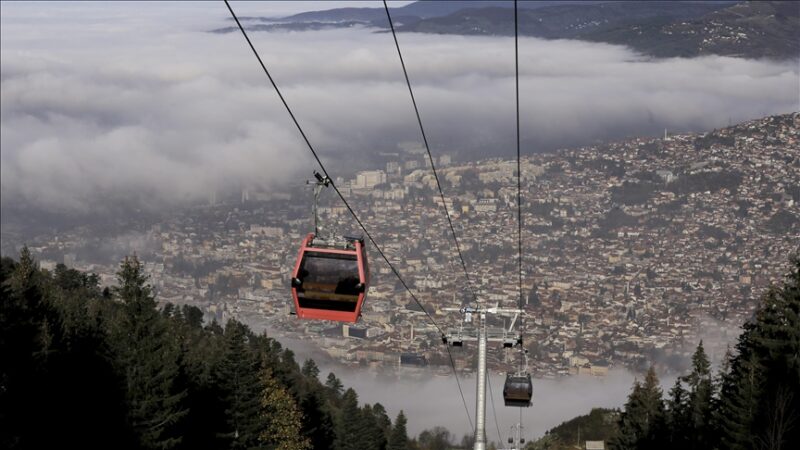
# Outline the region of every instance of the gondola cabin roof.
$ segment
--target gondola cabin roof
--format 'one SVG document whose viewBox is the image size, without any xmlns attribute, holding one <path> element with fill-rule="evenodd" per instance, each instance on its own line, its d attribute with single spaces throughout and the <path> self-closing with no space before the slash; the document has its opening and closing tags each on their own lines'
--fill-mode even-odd
<svg viewBox="0 0 800 450">
<path fill-rule="evenodd" d="M 344 243 L 338 244 L 315 240 L 315 235 L 310 232 L 303 241 L 292 276 L 292 294 L 298 318 L 350 322 L 357 322 L 368 290 L 369 274 L 365 248 L 361 239 L 347 238 Z"/>
</svg>

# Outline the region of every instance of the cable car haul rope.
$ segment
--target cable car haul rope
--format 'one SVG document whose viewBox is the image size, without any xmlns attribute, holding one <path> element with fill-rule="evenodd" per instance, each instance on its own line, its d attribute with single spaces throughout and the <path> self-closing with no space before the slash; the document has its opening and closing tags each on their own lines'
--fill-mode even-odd
<svg viewBox="0 0 800 450">
<path fill-rule="evenodd" d="M 425 308 L 410 288 L 330 177 L 318 154 L 308 138 L 228 1 L 224 1 L 231 15 L 322 172 L 314 174 L 317 179 L 313 204 L 315 229 L 302 240 L 291 279 L 291 290 L 296 314 L 299 318 L 348 322 L 358 321 L 369 290 L 370 276 L 365 240 L 362 236 L 356 237 L 342 236 L 320 226 L 317 203 L 320 192 L 327 187 L 332 188 L 372 245 L 407 292 L 442 336 L 470 425 L 478 436 L 484 432 L 475 428 L 467 406 L 448 341 L 453 345 L 461 344 L 462 340 L 449 337 Z M 475 307 L 466 309 L 482 311 L 483 342 L 485 342 L 485 313 L 493 310 L 481 305 L 473 286 L 445 198 L 425 131 L 387 2 L 382 0 L 427 154 L 464 276 Z M 522 343 L 521 328 L 518 324 L 516 338 L 507 338 L 504 331 L 503 348 L 518 347 L 521 355 L 519 369 L 514 373 L 508 372 L 503 391 L 504 405 L 522 407 L 530 406 L 532 391 L 531 377 L 527 370 L 527 360 Z M 515 319 L 522 310 L 522 240 L 520 119 L 519 96 L 518 19 L 517 0 L 514 5 L 517 183 L 518 255 L 518 306 Z M 476 418 L 482 426 L 482 417 Z"/>
<path fill-rule="evenodd" d="M 286 110 L 318 164 L 329 184 L 334 190 L 364 233 L 408 293 L 443 337 L 445 335 L 444 331 L 430 314 L 411 290 L 396 268 L 391 262 L 369 232 L 350 205 L 331 179 L 325 167 L 284 97 L 246 32 L 231 6 L 228 0 L 224 1 L 231 15 L 260 65 L 275 90 Z M 467 416 L 470 426 L 474 430 L 461 385 L 450 349 L 446 346 L 450 363 Z M 299 275 L 299 262 L 293 275 Z M 294 297 L 296 288 L 292 287 Z M 299 306 L 299 299 L 297 299 L 295 304 Z M 361 306 L 365 300 L 361 297 Z M 364 252 L 364 262 L 366 258 Z"/>
</svg>

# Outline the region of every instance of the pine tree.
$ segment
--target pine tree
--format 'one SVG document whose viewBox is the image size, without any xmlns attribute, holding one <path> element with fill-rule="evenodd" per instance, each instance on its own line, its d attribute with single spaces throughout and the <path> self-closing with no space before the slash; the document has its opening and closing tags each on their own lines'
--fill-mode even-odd
<svg viewBox="0 0 800 450">
<path fill-rule="evenodd" d="M 32 296 L 31 291 L 36 291 L 40 294 L 41 285 L 38 265 L 33 258 L 27 246 L 23 246 L 20 252 L 20 259 L 10 277 L 9 284 L 11 290 L 19 296 L 25 298 L 26 294 Z"/>
<path fill-rule="evenodd" d="M 384 431 L 379 423 L 379 419 L 374 410 L 368 403 L 361 409 L 363 441 L 364 450 L 385 450 L 387 441 Z"/>
<path fill-rule="evenodd" d="M 232 320 L 226 324 L 224 333 L 225 353 L 216 372 L 215 377 L 222 393 L 222 402 L 225 408 L 225 428 L 217 433 L 226 442 L 229 449 L 248 449 L 256 446 L 259 441 L 259 436 L 264 432 L 264 422 L 258 417 L 261 407 L 263 386 L 259 377 L 260 363 L 256 355 L 250 351 L 247 342 L 247 328 L 239 322 Z"/>
<path fill-rule="evenodd" d="M 792 261 L 792 270 L 780 290 L 776 287 L 769 290 L 765 296 L 760 312 L 757 316 L 757 326 L 753 338 L 753 348 L 760 364 L 764 385 L 754 423 L 757 444 L 765 448 L 780 448 L 791 443 L 800 442 L 800 361 L 800 257 L 795 257 Z"/>
<path fill-rule="evenodd" d="M 47 358 L 50 332 L 46 318 L 49 314 L 49 308 L 43 297 L 38 267 L 26 246 L 20 251 L 20 259 L 18 263 L 4 261 L 3 279 L 0 288 L 1 295 L 0 304 L 0 375 L 0 448 L 17 448 L 36 447 L 41 441 L 41 433 L 37 433 L 36 419 L 47 406 L 46 396 L 42 395 L 41 388 L 47 386 Z"/>
<path fill-rule="evenodd" d="M 653 366 L 651 366 L 646 375 L 642 390 L 643 392 L 642 407 L 646 420 L 647 429 L 644 442 L 648 448 L 653 448 L 663 441 L 663 437 L 665 422 L 665 410 L 662 391 Z"/>
<path fill-rule="evenodd" d="M 170 321 L 173 335 L 182 342 L 182 351 L 185 362 L 185 374 L 187 390 L 187 402 L 189 413 L 181 430 L 183 437 L 182 447 L 188 449 L 207 450 L 223 448 L 226 442 L 218 437 L 218 432 L 225 429 L 226 418 L 225 414 L 224 393 L 221 385 L 216 378 L 217 371 L 225 354 L 224 330 L 220 330 L 220 336 L 210 329 L 198 328 L 186 321 L 188 316 L 183 313 L 183 322 L 174 318 Z"/>
<path fill-rule="evenodd" d="M 753 440 L 754 431 L 753 426 L 763 386 L 762 368 L 752 349 L 752 337 L 755 330 L 754 324 L 746 324 L 743 332 L 739 337 L 737 345 L 737 355 L 731 357 L 728 371 L 722 374 L 722 379 L 720 389 L 720 405 L 715 421 L 720 428 L 722 449 L 741 450 L 754 448 L 755 444 Z"/>
<path fill-rule="evenodd" d="M 48 292 L 51 304 L 59 317 L 60 337 L 55 342 L 48 366 L 48 381 L 45 390 L 50 402 L 47 413 L 51 415 L 50 421 L 44 414 L 39 417 L 50 424 L 49 432 L 58 437 L 57 447 L 90 449 L 121 448 L 131 448 L 136 439 L 127 424 L 125 381 L 114 363 L 115 357 L 99 312 L 109 303 L 101 299 L 97 277 L 58 265 L 53 275 Z"/>
<path fill-rule="evenodd" d="M 261 409 L 260 419 L 264 424 L 264 428 L 259 437 L 260 442 L 275 450 L 306 450 L 312 448 L 310 440 L 301 434 L 303 417 L 291 395 L 280 384 L 269 369 L 264 369 L 262 373 L 263 394 L 260 403 Z"/>
<path fill-rule="evenodd" d="M 729 364 L 729 371 L 722 376 L 720 405 L 716 420 L 720 427 L 722 448 L 738 449 L 755 448 L 782 448 L 800 441 L 800 386 L 800 274 L 800 260 L 796 256 L 792 261 L 792 270 L 782 288 L 772 287 L 762 298 L 753 320 L 745 324 L 736 346 L 736 352 Z"/>
<path fill-rule="evenodd" d="M 631 393 L 620 417 L 619 424 L 620 430 L 616 439 L 610 444 L 614 449 L 621 449 L 653 448 L 663 440 L 664 417 L 665 413 L 662 394 L 654 368 L 651 366 L 646 375 L 644 383 L 635 382 Z"/>
<path fill-rule="evenodd" d="M 42 364 L 52 349 L 53 339 L 60 324 L 56 323 L 58 319 L 50 304 L 45 297 L 44 279 L 38 265 L 25 245 L 21 250 L 19 262 L 15 266 L 8 282 L 10 294 L 4 304 L 5 313 L 16 317 L 9 321 L 8 325 L 13 331 L 21 334 L 17 338 L 22 339 L 23 352 L 31 352 L 31 358 L 30 363 Z"/>
<path fill-rule="evenodd" d="M 342 405 L 338 419 L 336 446 L 337 450 L 364 450 L 365 446 L 364 425 L 363 417 L 358 406 L 358 398 L 356 393 L 352 388 L 348 388 L 344 393 L 342 399 Z"/>
<path fill-rule="evenodd" d="M 114 291 L 123 303 L 122 316 L 115 333 L 115 342 L 126 382 L 130 420 L 143 448 L 171 449 L 180 444 L 181 438 L 176 432 L 187 412 L 183 402 L 187 393 L 178 389 L 175 382 L 179 374 L 179 348 L 176 342 L 169 339 L 166 320 L 156 311 L 156 303 L 141 264 L 137 257 L 125 257 L 117 274 L 119 286 Z"/>
<path fill-rule="evenodd" d="M 677 448 L 681 448 L 688 443 L 689 429 L 688 394 L 683 387 L 680 379 L 676 379 L 674 386 L 669 392 L 669 398 L 667 402 L 666 425 L 668 430 L 667 434 L 669 444 Z"/>
<path fill-rule="evenodd" d="M 54 285 L 63 292 L 75 292 L 84 289 L 90 289 L 95 293 L 99 292 L 97 285 L 97 279 L 96 275 L 87 275 L 77 270 L 68 268 L 63 264 L 57 264 L 53 276 Z"/>
<path fill-rule="evenodd" d="M 307 359 L 304 363 L 302 369 L 302 374 L 308 377 L 314 378 L 316 379 L 319 375 L 320 371 L 313 359 Z"/>
<path fill-rule="evenodd" d="M 343 386 L 340 380 L 331 372 L 328 376 L 325 384 L 332 392 L 335 398 L 339 398 L 341 395 L 343 390 Z"/>
<path fill-rule="evenodd" d="M 329 412 L 325 405 L 325 401 L 320 389 L 312 389 L 301 399 L 300 406 L 304 417 L 302 430 L 302 434 L 310 439 L 312 447 L 317 450 L 332 449 L 335 436 L 333 421 Z"/>
<path fill-rule="evenodd" d="M 401 410 L 397 417 L 388 442 L 387 450 L 408 450 L 409 446 L 409 442 L 406 428 L 407 424 L 407 420 L 402 410 Z"/>
<path fill-rule="evenodd" d="M 619 431 L 616 437 L 610 443 L 610 448 L 616 450 L 631 450 L 636 449 L 640 438 L 642 426 L 635 413 L 641 394 L 642 387 L 639 381 L 635 379 L 631 394 L 629 394 L 627 402 L 624 406 L 619 418 Z"/>
<path fill-rule="evenodd" d="M 20 265 L 3 262 L 0 310 L 0 389 L 0 448 L 72 448 L 95 449 L 112 447 L 122 449 L 130 448 L 132 439 L 126 428 L 125 399 L 123 387 L 111 362 L 112 358 L 104 334 L 88 309 L 91 297 L 99 295 L 96 278 L 61 266 L 57 268 L 55 277 L 51 278 L 48 272 L 39 269 L 27 248 L 22 248 Z M 46 432 L 41 427 L 47 423 Z"/>
<path fill-rule="evenodd" d="M 390 435 L 392 430 L 392 425 L 391 420 L 382 404 L 378 403 L 375 403 L 372 408 L 372 411 L 376 418 L 377 424 L 384 436 L 384 446 L 381 448 L 385 449 Z"/>
<path fill-rule="evenodd" d="M 183 316 L 184 320 L 189 327 L 193 329 L 198 329 L 202 328 L 203 318 L 203 313 L 201 309 L 195 306 L 187 305 L 183 305 L 181 309 L 181 315 Z"/>
<path fill-rule="evenodd" d="M 681 380 L 689 386 L 688 405 L 687 411 L 689 416 L 690 448 L 703 449 L 711 448 L 714 432 L 712 424 L 713 399 L 715 387 L 713 383 L 709 360 L 705 353 L 702 340 L 692 357 L 692 372 Z"/>
</svg>

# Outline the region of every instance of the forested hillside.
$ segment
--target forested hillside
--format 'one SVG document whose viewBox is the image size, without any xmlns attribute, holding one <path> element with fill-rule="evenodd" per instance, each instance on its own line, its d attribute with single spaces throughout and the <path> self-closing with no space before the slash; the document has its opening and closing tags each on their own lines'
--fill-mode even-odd
<svg viewBox="0 0 800 450">
<path fill-rule="evenodd" d="M 419 442 L 408 438 L 402 410 L 393 422 L 382 405 L 359 405 L 358 396 L 331 373 L 321 383 L 317 366 L 311 359 L 299 365 L 292 352 L 264 334 L 258 335 L 239 322 L 203 324 L 201 311 L 195 307 L 167 305 L 159 309 L 140 262 L 135 256 L 126 258 L 119 267 L 117 288 L 100 289 L 97 277 L 58 265 L 52 273 L 39 268 L 25 247 L 17 261 L 3 257 L 0 272 L 0 449 L 78 448 L 83 449 L 281 449 L 391 450 L 433 448 L 440 430 L 422 432 Z"/>
<path fill-rule="evenodd" d="M 557 426 L 547 431 L 543 437 L 531 443 L 527 448 L 538 449 L 561 450 L 571 450 L 581 443 L 588 441 L 608 441 L 617 435 L 618 429 L 616 425 L 619 415 L 619 411 L 614 409 L 594 408 L 588 414 L 576 417 Z"/>
</svg>

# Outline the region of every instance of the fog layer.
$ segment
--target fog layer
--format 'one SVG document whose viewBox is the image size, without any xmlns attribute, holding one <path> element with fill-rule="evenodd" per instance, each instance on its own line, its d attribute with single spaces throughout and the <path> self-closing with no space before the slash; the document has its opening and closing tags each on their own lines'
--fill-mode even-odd
<svg viewBox="0 0 800 450">
<path fill-rule="evenodd" d="M 153 208 L 206 198 L 211 191 L 249 187 L 274 188 L 299 176 L 306 177 L 314 166 L 310 155 L 241 35 L 206 32 L 228 22 L 224 3 L 149 3 L 117 4 L 3 3 L 2 12 L 1 123 L 2 203 L 19 202 L 48 210 L 88 212 L 123 199 Z M 798 109 L 798 64 L 715 57 L 651 60 L 620 46 L 524 38 L 520 40 L 520 76 L 523 153 L 638 134 L 710 129 L 751 118 Z M 294 33 L 252 33 L 254 42 L 315 147 L 338 175 L 369 165 L 367 156 L 397 149 L 397 142 L 420 139 L 391 35 L 366 28 Z M 513 40 L 506 38 L 400 34 L 400 41 L 433 153 L 514 156 L 514 115 Z M 269 15 L 263 4 L 234 3 L 240 15 Z"/>
<path fill-rule="evenodd" d="M 472 432 L 470 421 L 475 424 L 476 396 L 476 379 L 474 375 L 459 376 L 467 408 L 465 408 L 454 376 L 448 370 L 444 376 L 427 369 L 401 368 L 379 374 L 362 369 L 349 369 L 333 362 L 312 344 L 279 336 L 278 340 L 295 353 L 296 360 L 301 362 L 310 357 L 317 362 L 321 370 L 320 378 L 323 382 L 330 371 L 340 378 L 345 388 L 355 388 L 361 403 L 381 403 L 393 419 L 402 409 L 408 418 L 409 435 L 414 435 L 437 426 L 445 426 L 459 440 L 464 434 Z M 510 426 L 520 421 L 520 411 L 526 439 L 541 437 L 546 431 L 559 424 L 580 415 L 587 414 L 595 407 L 621 408 L 627 399 L 637 375 L 622 369 L 614 369 L 606 377 L 576 376 L 559 379 L 533 379 L 534 392 L 532 406 L 528 408 L 504 407 L 502 393 L 505 375 L 492 373 L 490 382 L 493 396 L 487 390 L 486 431 L 488 439 L 498 442 L 498 427 L 504 443 L 509 436 Z M 675 382 L 676 375 L 661 375 L 660 383 L 665 394 Z"/>
</svg>

